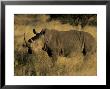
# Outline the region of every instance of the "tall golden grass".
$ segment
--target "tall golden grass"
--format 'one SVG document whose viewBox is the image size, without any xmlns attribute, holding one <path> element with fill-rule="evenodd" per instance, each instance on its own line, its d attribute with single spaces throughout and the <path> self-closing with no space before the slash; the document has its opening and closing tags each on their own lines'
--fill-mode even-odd
<svg viewBox="0 0 110 89">
<path fill-rule="evenodd" d="M 94 26 L 86 26 L 82 29 L 80 25 L 76 26 L 73 26 L 67 23 L 68 24 L 63 24 L 58 20 L 47 21 L 50 17 L 47 15 L 38 15 L 37 18 L 34 18 L 30 16 L 20 15 L 19 16 L 15 16 L 14 33 L 14 75 L 17 76 L 96 76 L 97 74 L 97 56 L 95 52 L 93 55 L 89 56 L 87 61 L 83 61 L 84 57 L 82 54 L 78 53 L 74 54 L 71 58 L 63 57 L 59 57 L 54 66 L 52 66 L 52 62 L 50 57 L 49 57 L 45 51 L 39 49 L 38 51 L 33 54 L 28 54 L 27 52 L 27 48 L 25 48 L 22 46 L 24 42 L 24 32 L 26 35 L 26 40 L 30 38 L 34 35 L 32 31 L 33 28 L 35 28 L 37 32 L 39 32 L 43 29 L 41 28 L 55 29 L 60 31 L 77 30 L 82 30 L 90 33 L 96 40 L 97 38 L 97 28 Z"/>
</svg>

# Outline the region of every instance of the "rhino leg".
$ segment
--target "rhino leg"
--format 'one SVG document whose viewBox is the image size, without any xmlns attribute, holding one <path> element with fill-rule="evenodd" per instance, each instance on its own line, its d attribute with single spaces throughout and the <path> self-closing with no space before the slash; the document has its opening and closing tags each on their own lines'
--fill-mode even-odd
<svg viewBox="0 0 110 89">
<path fill-rule="evenodd" d="M 91 56 L 95 54 L 93 53 L 96 53 L 96 48 L 95 44 L 93 45 L 91 45 L 85 46 L 83 53 L 84 55 L 84 59 L 85 61 L 90 59 Z"/>
<path fill-rule="evenodd" d="M 52 62 L 53 66 L 54 66 L 58 58 L 58 53 L 56 51 L 52 51 Z"/>
</svg>

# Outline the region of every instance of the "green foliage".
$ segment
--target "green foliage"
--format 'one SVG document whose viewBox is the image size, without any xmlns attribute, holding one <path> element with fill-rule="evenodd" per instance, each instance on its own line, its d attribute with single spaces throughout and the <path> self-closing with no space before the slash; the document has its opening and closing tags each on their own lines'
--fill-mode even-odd
<svg viewBox="0 0 110 89">
<path fill-rule="evenodd" d="M 97 15 L 95 14 L 65 14 L 67 15 L 63 14 L 50 14 L 50 19 L 53 20 L 59 20 L 63 23 L 68 23 L 72 25 L 72 24 L 75 25 L 81 24 L 82 28 L 83 27 L 88 24 L 88 25 L 92 25 L 96 26 L 97 24 Z"/>
</svg>

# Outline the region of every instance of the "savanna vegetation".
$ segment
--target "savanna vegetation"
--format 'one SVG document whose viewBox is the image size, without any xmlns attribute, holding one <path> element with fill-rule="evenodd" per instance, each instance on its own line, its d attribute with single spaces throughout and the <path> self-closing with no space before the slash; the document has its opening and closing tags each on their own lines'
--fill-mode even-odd
<svg viewBox="0 0 110 89">
<path fill-rule="evenodd" d="M 34 35 L 32 30 L 35 29 L 36 29 L 37 32 L 39 32 L 44 28 L 48 28 L 49 30 L 54 29 L 60 31 L 76 30 L 80 31 L 84 31 L 90 33 L 97 41 L 97 15 L 95 14 L 65 14 L 47 14 L 49 15 L 43 14 L 15 14 L 14 17 L 14 75 L 17 76 L 93 76 L 97 75 L 97 55 L 95 52 L 93 55 L 89 56 L 87 61 L 84 61 L 84 57 L 82 54 L 78 53 L 75 54 L 70 58 L 59 56 L 58 59 L 53 67 L 52 66 L 52 60 L 45 51 L 39 49 L 38 52 L 31 54 L 28 53 L 26 47 L 23 47 L 24 41 L 24 32 L 26 36 L 26 40 L 30 39 Z M 40 39 L 39 42 L 40 45 L 42 45 L 42 39 Z"/>
</svg>

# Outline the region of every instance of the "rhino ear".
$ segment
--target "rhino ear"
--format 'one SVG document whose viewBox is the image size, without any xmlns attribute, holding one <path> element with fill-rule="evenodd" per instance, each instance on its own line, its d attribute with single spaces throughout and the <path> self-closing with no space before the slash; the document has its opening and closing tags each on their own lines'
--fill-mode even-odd
<svg viewBox="0 0 110 89">
<path fill-rule="evenodd" d="M 33 33 L 36 34 L 37 34 L 36 30 L 34 29 L 33 28 Z"/>
</svg>

